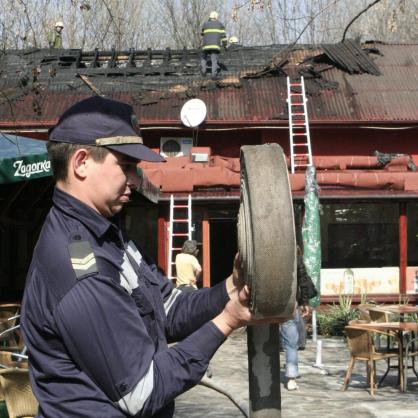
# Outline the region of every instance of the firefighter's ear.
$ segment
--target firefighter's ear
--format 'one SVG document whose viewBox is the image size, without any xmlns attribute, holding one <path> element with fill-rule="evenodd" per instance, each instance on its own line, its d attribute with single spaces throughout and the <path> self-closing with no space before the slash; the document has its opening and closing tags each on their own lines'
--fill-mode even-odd
<svg viewBox="0 0 418 418">
<path fill-rule="evenodd" d="M 87 175 L 87 169 L 89 165 L 91 158 L 88 149 L 80 148 L 75 152 L 71 158 L 70 165 L 69 169 L 73 172 L 74 175 L 80 178 L 85 178 Z"/>
</svg>

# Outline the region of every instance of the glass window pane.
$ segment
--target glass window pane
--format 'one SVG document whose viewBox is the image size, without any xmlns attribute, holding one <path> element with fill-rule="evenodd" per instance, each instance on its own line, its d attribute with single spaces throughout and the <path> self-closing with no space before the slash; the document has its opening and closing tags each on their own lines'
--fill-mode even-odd
<svg viewBox="0 0 418 418">
<path fill-rule="evenodd" d="M 407 217 L 408 251 L 408 265 L 413 266 L 418 266 L 418 203 L 407 203 Z"/>
<path fill-rule="evenodd" d="M 321 231 L 323 268 L 370 267 L 387 267 L 399 265 L 399 208 L 397 203 L 360 203 L 322 204 Z"/>
</svg>

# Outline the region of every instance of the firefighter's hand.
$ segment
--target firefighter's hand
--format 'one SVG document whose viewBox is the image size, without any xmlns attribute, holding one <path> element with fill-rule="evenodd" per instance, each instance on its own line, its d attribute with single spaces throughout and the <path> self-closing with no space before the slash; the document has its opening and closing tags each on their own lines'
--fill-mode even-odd
<svg viewBox="0 0 418 418">
<path fill-rule="evenodd" d="M 234 258 L 233 267 L 233 271 L 231 275 L 226 279 L 226 289 L 231 299 L 234 293 L 239 291 L 243 288 L 245 284 L 242 270 L 241 265 L 241 261 L 238 252 Z"/>
<path fill-rule="evenodd" d="M 249 294 L 248 287 L 246 286 L 239 290 L 236 287 L 230 295 L 231 298 L 225 306 L 224 310 L 216 317 L 213 320 L 214 323 L 225 336 L 227 336 L 234 330 L 250 323 L 253 318 L 248 306 L 249 302 Z"/>
</svg>

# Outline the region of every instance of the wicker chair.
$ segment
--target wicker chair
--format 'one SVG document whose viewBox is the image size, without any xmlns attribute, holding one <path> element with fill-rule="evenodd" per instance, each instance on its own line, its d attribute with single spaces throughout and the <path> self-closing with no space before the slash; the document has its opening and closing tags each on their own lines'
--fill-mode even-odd
<svg viewBox="0 0 418 418">
<path fill-rule="evenodd" d="M 3 349 L 18 351 L 22 349 L 21 337 L 18 324 L 17 324 L 20 317 L 20 304 L 0 304 L 0 342 Z"/>
<path fill-rule="evenodd" d="M 389 317 L 391 314 L 390 312 L 373 310 L 370 310 L 369 313 L 370 317 L 372 322 L 389 322 Z"/>
<path fill-rule="evenodd" d="M 6 404 L 9 416 L 9 418 L 27 418 L 36 417 L 38 410 L 38 404 L 33 394 L 30 384 L 28 370 L 10 368 L 6 369 L 0 370 L 0 384 Z"/>
<path fill-rule="evenodd" d="M 370 308 L 373 308 L 377 306 L 374 304 L 366 303 L 364 304 L 359 304 L 357 308 L 359 312 L 359 318 L 360 320 L 364 320 L 368 322 L 371 322 L 370 312 Z"/>
<path fill-rule="evenodd" d="M 416 334 L 407 342 L 405 349 L 406 351 L 406 358 L 409 363 L 409 359 L 412 359 L 412 367 L 411 367 L 416 376 L 418 377 L 417 370 L 416 372 L 415 365 L 415 361 L 417 357 L 418 359 L 418 338 Z M 407 389 L 408 379 L 408 364 L 406 368 L 405 366 L 404 385 L 405 389 Z"/>
<path fill-rule="evenodd" d="M 401 391 L 403 391 L 402 353 L 396 352 L 381 352 L 376 350 L 372 335 L 373 334 L 380 334 L 399 339 L 396 334 L 379 331 L 364 330 L 356 327 L 356 321 L 351 321 L 349 325 L 345 327 L 347 342 L 351 357 L 348 369 L 344 381 L 343 390 L 347 389 L 356 360 L 365 361 L 367 364 L 367 379 L 370 386 L 370 392 L 373 397 L 374 395 L 376 376 L 376 361 L 383 360 L 387 360 L 393 358 L 397 358 L 399 363 L 399 367 Z M 387 371 L 384 376 L 386 376 Z"/>
<path fill-rule="evenodd" d="M 21 305 L 19 304 L 0 304 L 0 321 L 2 321 L 11 317 L 13 317 L 19 314 L 20 312 Z"/>
<path fill-rule="evenodd" d="M 26 355 L 22 355 L 17 353 L 12 353 L 14 352 L 0 350 L 0 369 L 13 368 L 19 368 L 28 369 L 28 359 Z"/>
</svg>

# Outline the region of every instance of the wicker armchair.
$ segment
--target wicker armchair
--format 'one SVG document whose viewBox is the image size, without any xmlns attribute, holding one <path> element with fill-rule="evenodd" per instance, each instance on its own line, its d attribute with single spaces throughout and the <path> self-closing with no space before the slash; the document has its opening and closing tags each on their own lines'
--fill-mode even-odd
<svg viewBox="0 0 418 418">
<path fill-rule="evenodd" d="M 25 418 L 36 417 L 38 410 L 38 404 L 33 394 L 30 384 L 28 370 L 10 368 L 6 369 L 0 370 L 0 384 L 6 404 L 9 416 L 9 418 Z"/>
<path fill-rule="evenodd" d="M 20 354 L 8 351 L 6 351 L 0 350 L 0 369 L 13 368 L 19 368 L 28 369 L 28 357 L 25 355 Z"/>
<path fill-rule="evenodd" d="M 20 304 L 0 304 L 0 344 L 3 349 L 18 351 L 20 351 L 23 346 L 20 332 L 18 323 L 20 316 Z"/>
<path fill-rule="evenodd" d="M 374 395 L 376 376 L 376 361 L 383 360 L 387 361 L 389 359 L 394 358 L 398 359 L 401 387 L 401 391 L 403 391 L 403 380 L 402 353 L 393 351 L 385 352 L 377 351 L 372 336 L 373 334 L 384 335 L 400 340 L 397 335 L 393 333 L 388 333 L 380 331 L 362 329 L 356 326 L 355 321 L 355 322 L 345 327 L 347 342 L 351 357 L 348 369 L 344 381 L 343 390 L 347 390 L 356 360 L 365 361 L 367 365 L 367 379 L 370 386 L 370 392 L 373 397 Z M 387 371 L 384 376 L 386 376 Z"/>
<path fill-rule="evenodd" d="M 365 303 L 363 304 L 359 304 L 357 308 L 359 312 L 359 318 L 360 320 L 364 320 L 368 322 L 371 322 L 370 311 L 370 309 L 376 307 L 376 305 L 374 304 L 369 303 Z"/>
</svg>

